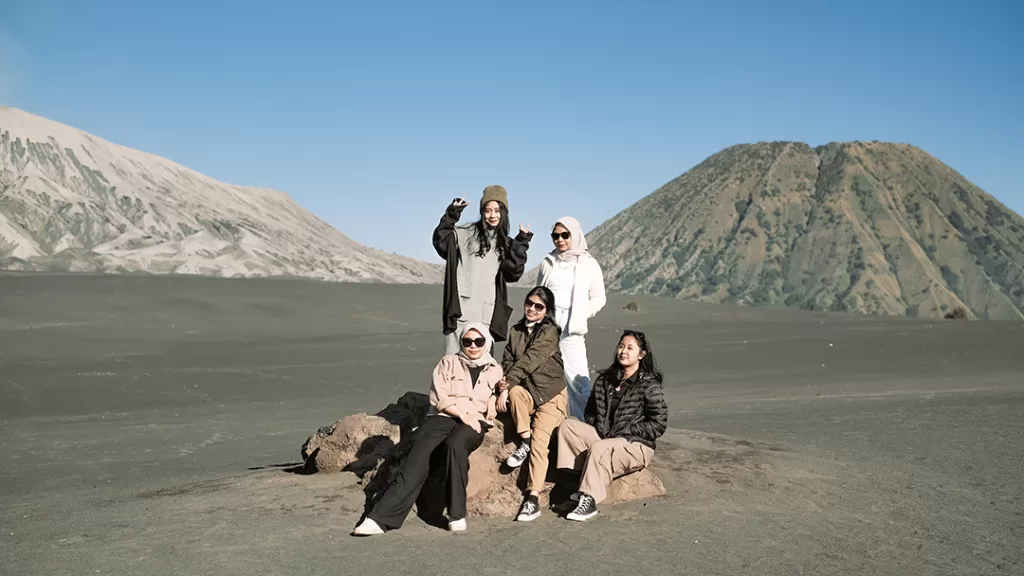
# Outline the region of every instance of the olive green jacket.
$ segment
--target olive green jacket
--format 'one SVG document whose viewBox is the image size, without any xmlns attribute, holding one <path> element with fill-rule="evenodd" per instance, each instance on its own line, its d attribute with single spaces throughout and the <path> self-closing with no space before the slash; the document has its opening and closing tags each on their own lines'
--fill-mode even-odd
<svg viewBox="0 0 1024 576">
<path fill-rule="evenodd" d="M 531 335 L 523 319 L 510 328 L 509 337 L 503 353 L 502 366 L 505 378 L 510 388 L 518 385 L 526 388 L 531 394 L 537 407 L 544 404 L 561 392 L 566 386 L 563 369 L 563 362 L 560 350 L 560 329 L 552 322 L 541 323 L 535 326 Z"/>
</svg>

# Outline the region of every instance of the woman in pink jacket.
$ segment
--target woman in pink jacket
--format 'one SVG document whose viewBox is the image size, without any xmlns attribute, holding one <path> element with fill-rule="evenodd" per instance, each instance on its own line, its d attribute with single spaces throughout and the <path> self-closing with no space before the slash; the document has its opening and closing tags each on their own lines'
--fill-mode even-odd
<svg viewBox="0 0 1024 576">
<path fill-rule="evenodd" d="M 416 500 L 428 477 L 431 453 L 442 443 L 446 445 L 448 490 L 447 504 L 450 531 L 466 530 L 466 489 L 468 482 L 468 458 L 482 443 L 488 422 L 494 417 L 496 387 L 503 375 L 502 367 L 489 353 L 492 343 L 488 328 L 479 322 L 463 325 L 459 340 L 460 349 L 457 353 L 443 356 L 435 368 L 430 396 L 431 410 L 421 426 L 414 433 L 411 450 L 394 482 L 354 530 L 352 535 L 365 536 L 381 534 L 386 530 L 400 528 Z"/>
</svg>

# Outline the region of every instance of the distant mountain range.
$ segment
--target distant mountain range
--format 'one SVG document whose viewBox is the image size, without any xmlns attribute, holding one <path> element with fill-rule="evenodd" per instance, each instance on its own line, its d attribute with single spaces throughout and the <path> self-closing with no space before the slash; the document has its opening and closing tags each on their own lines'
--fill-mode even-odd
<svg viewBox="0 0 1024 576">
<path fill-rule="evenodd" d="M 815 148 L 795 141 L 732 146 L 714 155 L 586 234 L 592 252 L 603 266 L 609 290 L 718 302 L 877 314 L 939 317 L 961 306 L 969 310 L 968 316 L 986 319 L 1024 319 L 1024 219 L 946 165 L 913 145 L 871 142 L 832 143 Z M 535 270 L 523 280 L 533 283 Z"/>
<path fill-rule="evenodd" d="M 10 107 L 0 107 L 0 269 L 66 271 L 173 273 L 233 277 L 294 276 L 341 281 L 363 282 L 440 283 L 442 267 L 367 247 L 352 240 L 295 203 L 287 194 L 273 190 L 225 184 L 158 156 L 116 145 L 71 127 Z"/>
<path fill-rule="evenodd" d="M 741 304 L 877 314 L 939 317 L 962 306 L 975 319 L 1024 319 L 1024 219 L 949 167 L 913 145 L 872 142 L 833 143 L 815 148 L 797 141 L 736 145 L 717 153 L 587 233 L 591 250 L 603 266 L 609 291 Z M 281 275 L 356 282 L 440 283 L 443 267 L 370 248 L 353 241 L 276 190 L 226 185 L 168 160 L 111 143 L 64 125 L 12 108 L 0 107 L 0 269 L 70 271 L 171 273 L 248 277 Z M 519 284 L 533 284 L 537 269 L 528 272 Z"/>
</svg>

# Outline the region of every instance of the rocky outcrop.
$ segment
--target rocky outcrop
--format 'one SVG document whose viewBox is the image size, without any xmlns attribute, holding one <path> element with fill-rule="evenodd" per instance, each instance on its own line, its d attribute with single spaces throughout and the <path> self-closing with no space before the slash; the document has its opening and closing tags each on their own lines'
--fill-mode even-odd
<svg viewBox="0 0 1024 576">
<path fill-rule="evenodd" d="M 409 392 L 375 415 L 361 414 L 351 415 L 317 431 L 301 448 L 306 472 L 350 471 L 360 476 L 368 507 L 372 505 L 394 478 L 412 446 L 412 431 L 420 425 L 426 416 L 429 406 L 427 394 Z M 468 513 L 473 516 L 513 516 L 521 503 L 526 480 L 526 466 L 512 471 L 503 466 L 504 460 L 515 447 L 514 427 L 508 417 L 499 417 L 479 448 L 470 455 L 470 480 L 467 490 Z M 666 492 L 661 480 L 649 469 L 615 479 L 610 486 L 606 503 L 663 496 Z M 438 518 L 444 505 L 443 467 L 437 466 L 441 474 L 432 476 L 417 503 L 418 514 L 428 520 Z M 576 487 L 577 477 L 554 469 L 558 447 L 552 442 L 547 486 L 544 491 L 553 503 L 563 502 Z"/>
<path fill-rule="evenodd" d="M 302 445 L 302 455 L 305 470 L 310 473 L 320 471 L 350 471 L 362 476 L 367 472 L 376 468 L 385 455 L 423 421 L 429 408 L 428 398 L 425 394 L 410 392 L 374 415 L 362 414 L 349 415 L 328 426 L 322 427 Z"/>
</svg>

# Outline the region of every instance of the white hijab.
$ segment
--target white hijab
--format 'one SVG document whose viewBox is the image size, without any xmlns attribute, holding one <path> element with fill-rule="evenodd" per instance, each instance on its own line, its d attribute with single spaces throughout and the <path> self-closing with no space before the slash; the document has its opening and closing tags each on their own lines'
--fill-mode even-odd
<svg viewBox="0 0 1024 576">
<path fill-rule="evenodd" d="M 552 233 L 559 223 L 570 232 L 571 236 L 570 240 L 571 244 L 570 248 L 564 252 L 560 252 L 556 248 L 550 253 L 554 258 L 565 261 L 574 259 L 588 252 L 588 246 L 581 226 L 577 219 L 569 216 L 558 219 L 552 228 Z"/>
</svg>

